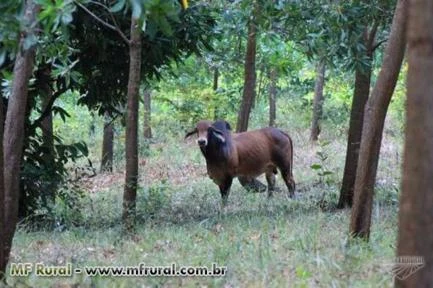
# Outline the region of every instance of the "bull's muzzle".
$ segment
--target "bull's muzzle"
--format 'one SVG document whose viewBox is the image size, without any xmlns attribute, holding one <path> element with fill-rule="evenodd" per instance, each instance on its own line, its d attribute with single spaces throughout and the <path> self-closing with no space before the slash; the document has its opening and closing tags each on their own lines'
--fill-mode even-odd
<svg viewBox="0 0 433 288">
<path fill-rule="evenodd" d="M 207 144 L 207 140 L 205 139 L 199 139 L 198 138 L 197 143 L 200 147 L 205 147 Z"/>
</svg>

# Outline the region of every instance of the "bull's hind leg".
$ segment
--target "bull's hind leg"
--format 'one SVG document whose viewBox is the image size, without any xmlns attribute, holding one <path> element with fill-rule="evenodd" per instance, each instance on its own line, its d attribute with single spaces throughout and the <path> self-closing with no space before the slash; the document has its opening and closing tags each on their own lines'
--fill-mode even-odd
<svg viewBox="0 0 433 288">
<path fill-rule="evenodd" d="M 291 172 L 290 166 L 287 167 L 281 168 L 280 167 L 280 171 L 282 175 L 282 177 L 288 189 L 290 198 L 294 198 L 295 196 L 295 191 L 296 185 Z"/>
<path fill-rule="evenodd" d="M 222 206 L 224 207 L 227 205 L 230 188 L 231 187 L 233 178 L 231 177 L 227 176 L 224 180 L 222 184 L 219 185 L 221 195 L 222 199 Z"/>
<path fill-rule="evenodd" d="M 275 189 L 275 176 L 273 171 L 269 171 L 267 172 L 266 173 L 266 178 L 268 185 L 268 196 L 269 198 L 272 197 L 273 193 Z"/>
</svg>

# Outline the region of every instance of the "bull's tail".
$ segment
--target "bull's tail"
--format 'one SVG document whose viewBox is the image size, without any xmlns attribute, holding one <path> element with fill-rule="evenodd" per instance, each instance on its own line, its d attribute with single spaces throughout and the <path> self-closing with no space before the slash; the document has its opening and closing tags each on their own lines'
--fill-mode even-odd
<svg viewBox="0 0 433 288">
<path fill-rule="evenodd" d="M 293 177 L 293 157 L 294 159 L 293 150 L 293 143 L 292 139 L 288 134 L 281 130 L 280 131 L 281 133 L 288 138 L 290 146 L 290 162 L 289 175 L 290 181 L 293 186 L 293 192 L 296 188 L 296 185 L 294 180 Z"/>
</svg>

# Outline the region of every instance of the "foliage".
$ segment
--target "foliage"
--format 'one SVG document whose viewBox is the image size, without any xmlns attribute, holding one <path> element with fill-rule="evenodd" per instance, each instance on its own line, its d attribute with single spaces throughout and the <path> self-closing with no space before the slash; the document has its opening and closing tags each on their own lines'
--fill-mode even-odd
<svg viewBox="0 0 433 288">
<path fill-rule="evenodd" d="M 5 0 L 0 3 L 0 17 L 3 21 L 0 21 L 0 68 L 5 65 L 9 61 L 15 58 L 15 53 L 18 46 L 18 42 L 20 30 L 20 20 L 22 16 L 22 12 L 23 8 L 22 1 L 10 0 Z"/>
<path fill-rule="evenodd" d="M 73 27 L 70 31 L 73 45 L 77 50 L 75 57 L 78 61 L 77 70 L 82 76 L 82 84 L 79 89 L 83 96 L 78 103 L 83 104 L 102 115 L 106 111 L 112 114 L 120 114 L 125 103 L 128 77 L 129 59 L 128 46 L 116 32 L 103 26 L 85 11 L 79 9 L 74 15 Z M 173 63 L 180 63 L 184 57 L 193 53 L 199 54 L 204 49 L 211 49 L 208 44 L 214 22 L 205 6 L 197 5 L 180 12 L 171 11 L 167 17 L 162 15 L 166 9 L 175 9 L 169 4 L 176 1 L 148 1 L 144 3 L 153 3 L 151 7 L 145 7 L 148 11 L 147 15 L 154 15 L 146 20 L 146 26 L 142 42 L 142 81 L 149 81 L 153 78 L 160 79 L 162 69 Z M 102 20 L 109 22 L 114 18 L 119 28 L 123 31 L 129 31 L 130 17 L 122 11 L 113 8 L 111 12 L 105 10 L 98 5 L 89 5 L 89 9 L 93 9 Z M 138 9 L 135 4 L 133 4 L 133 9 Z"/>
<path fill-rule="evenodd" d="M 50 221 L 54 225 L 53 212 L 52 207 L 58 204 L 57 201 L 61 201 L 73 208 L 78 196 L 71 196 L 79 190 L 71 190 L 71 193 L 64 193 L 66 187 L 69 187 L 69 172 L 66 166 L 70 161 L 74 162 L 83 157 L 88 157 L 88 152 L 87 145 L 83 142 L 78 142 L 70 144 L 64 144 L 61 138 L 53 136 L 55 143 L 53 151 L 49 151 L 47 147 L 43 145 L 43 140 L 39 129 L 35 134 L 26 135 L 24 146 L 23 165 L 22 164 L 21 178 L 20 213 L 20 217 L 31 217 L 31 220 L 42 221 Z M 50 157 L 46 157 L 49 152 Z"/>
<path fill-rule="evenodd" d="M 324 183 L 329 185 L 331 183 L 331 179 L 330 177 L 335 173 L 332 171 L 328 170 L 326 163 L 326 160 L 327 162 L 329 156 L 325 150 L 325 147 L 331 143 L 327 141 L 319 141 L 318 146 L 319 144 L 319 151 L 316 152 L 316 155 L 319 161 L 318 163 L 314 163 L 309 167 L 316 172 L 318 177 L 319 177 L 319 183 Z"/>
<path fill-rule="evenodd" d="M 286 27 L 290 27 L 286 33 L 292 36 L 301 47 L 309 59 L 320 59 L 325 60 L 328 66 L 335 66 L 335 64 L 339 64 L 346 68 L 353 69 L 359 65 L 366 65 L 368 62 L 364 55 L 365 48 L 362 39 L 363 33 L 366 27 L 370 27 L 377 25 L 384 28 L 381 38 L 386 34 L 386 27 L 390 24 L 392 17 L 392 11 L 396 1 L 392 0 L 383 1 L 379 0 L 371 1 L 335 1 L 319 0 L 317 1 L 284 1 L 286 5 L 280 5 L 282 10 L 286 12 L 288 16 L 286 19 Z"/>
</svg>

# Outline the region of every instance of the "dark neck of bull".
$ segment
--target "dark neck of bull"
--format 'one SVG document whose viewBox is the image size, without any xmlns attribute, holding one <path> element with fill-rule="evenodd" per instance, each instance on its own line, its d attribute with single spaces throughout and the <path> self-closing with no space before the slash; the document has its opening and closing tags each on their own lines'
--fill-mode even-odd
<svg viewBox="0 0 433 288">
<path fill-rule="evenodd" d="M 228 132 L 225 136 L 226 140 L 225 143 L 221 143 L 221 141 L 212 135 L 208 139 L 208 143 L 206 147 L 202 147 L 200 148 L 203 154 L 206 159 L 207 163 L 215 164 L 219 164 L 226 163 L 230 157 L 232 146 L 231 136 Z"/>
</svg>

